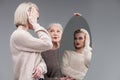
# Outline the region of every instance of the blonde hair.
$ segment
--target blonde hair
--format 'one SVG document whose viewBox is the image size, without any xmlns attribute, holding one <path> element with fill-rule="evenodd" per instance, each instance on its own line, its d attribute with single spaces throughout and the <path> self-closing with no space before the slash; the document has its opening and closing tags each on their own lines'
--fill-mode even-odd
<svg viewBox="0 0 120 80">
<path fill-rule="evenodd" d="M 79 29 L 77 29 L 74 33 L 74 37 L 75 35 L 75 34 L 80 33 L 84 33 L 85 35 L 85 39 L 86 37 L 85 41 L 85 45 L 84 50 L 90 50 L 91 52 L 92 48 L 90 46 L 90 36 L 88 32 L 88 31 L 83 28 Z"/>
<path fill-rule="evenodd" d="M 53 26 L 59 27 L 63 33 L 63 28 L 61 24 L 59 23 L 51 23 L 48 28 L 47 30 L 48 30 Z"/>
<path fill-rule="evenodd" d="M 36 8 L 36 9 L 39 13 L 39 9 L 36 4 L 35 4 L 31 2 L 23 2 L 25 3 L 21 3 L 17 8 L 14 15 L 14 23 L 16 26 L 17 27 L 20 25 L 28 26 L 28 23 L 27 18 L 28 20 L 27 11 L 29 11 L 32 7 Z"/>
</svg>

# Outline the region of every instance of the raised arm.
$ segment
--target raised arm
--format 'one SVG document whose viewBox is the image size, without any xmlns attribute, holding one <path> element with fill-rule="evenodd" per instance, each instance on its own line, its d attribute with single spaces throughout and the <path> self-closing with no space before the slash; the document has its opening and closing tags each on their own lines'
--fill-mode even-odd
<svg viewBox="0 0 120 80">
<path fill-rule="evenodd" d="M 14 46 L 16 49 L 24 51 L 33 52 L 41 52 L 52 48 L 52 42 L 50 37 L 47 31 L 42 27 L 38 25 L 37 26 L 39 27 L 39 31 L 37 31 L 37 33 L 39 37 L 40 38 L 36 38 L 31 35 L 31 34 L 26 31 L 21 30 L 17 30 L 17 34 L 12 36 L 14 40 L 13 39 Z"/>
<path fill-rule="evenodd" d="M 32 36 L 29 32 L 22 30 L 17 30 L 18 33 L 17 34 L 13 36 L 14 41 L 13 42 L 15 43 L 15 47 L 19 50 L 27 51 L 34 52 L 40 52 L 48 50 L 52 48 L 52 42 L 50 37 L 49 34 L 46 29 L 41 26 L 37 23 L 37 18 L 35 14 L 36 11 L 33 7 L 30 12 L 27 13 L 28 17 L 29 27 L 30 29 L 34 30 L 35 34 L 36 32 L 39 38 L 36 38 Z"/>
</svg>

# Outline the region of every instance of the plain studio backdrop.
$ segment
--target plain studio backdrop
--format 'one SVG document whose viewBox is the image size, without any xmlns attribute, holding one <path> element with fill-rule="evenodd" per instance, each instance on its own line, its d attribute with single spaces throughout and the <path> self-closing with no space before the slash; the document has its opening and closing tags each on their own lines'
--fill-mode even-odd
<svg viewBox="0 0 120 80">
<path fill-rule="evenodd" d="M 92 41 L 93 51 L 92 60 L 90 65 L 89 70 L 86 77 L 85 76 L 85 80 L 120 80 L 120 62 L 119 64 L 120 58 L 120 11 L 120 0 L 0 0 L 0 80 L 13 80 L 13 64 L 12 57 L 10 51 L 9 43 L 10 37 L 12 33 L 16 28 L 13 23 L 14 17 L 14 13 L 16 9 L 19 4 L 26 1 L 30 1 L 36 3 L 40 9 L 40 18 L 39 23 L 46 28 L 50 23 L 57 22 L 61 23 L 63 26 L 64 27 L 72 16 L 74 12 L 80 12 L 82 15 L 87 21 L 90 27 L 92 37 Z"/>
</svg>

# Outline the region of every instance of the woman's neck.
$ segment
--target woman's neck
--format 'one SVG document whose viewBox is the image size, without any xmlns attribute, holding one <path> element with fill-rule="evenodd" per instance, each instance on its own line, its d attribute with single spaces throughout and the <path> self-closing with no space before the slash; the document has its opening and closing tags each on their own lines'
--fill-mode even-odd
<svg viewBox="0 0 120 80">
<path fill-rule="evenodd" d="M 22 25 L 18 26 L 18 30 L 19 29 L 27 31 L 29 28 L 27 26 L 23 26 Z"/>
<path fill-rule="evenodd" d="M 60 47 L 60 43 L 58 42 L 53 42 L 53 48 L 52 49 L 54 50 L 59 48 Z"/>
<path fill-rule="evenodd" d="M 81 49 L 76 49 L 76 52 L 81 53 L 82 53 L 84 48 L 79 48 Z"/>
</svg>

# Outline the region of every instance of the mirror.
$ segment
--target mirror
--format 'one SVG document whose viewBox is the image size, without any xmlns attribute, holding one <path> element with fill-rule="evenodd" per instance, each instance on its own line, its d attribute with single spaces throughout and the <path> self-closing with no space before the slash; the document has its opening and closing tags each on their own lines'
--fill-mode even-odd
<svg viewBox="0 0 120 80">
<path fill-rule="evenodd" d="M 64 30 L 62 38 L 61 43 L 60 51 L 62 59 L 61 60 L 61 70 L 63 75 L 68 77 L 69 78 L 71 79 L 69 80 L 83 80 L 87 72 L 88 68 L 91 58 L 92 52 L 91 53 L 92 49 L 92 43 L 91 34 L 89 26 L 87 22 L 84 18 L 85 17 L 79 16 L 73 16 L 69 21 L 66 26 Z"/>
</svg>

